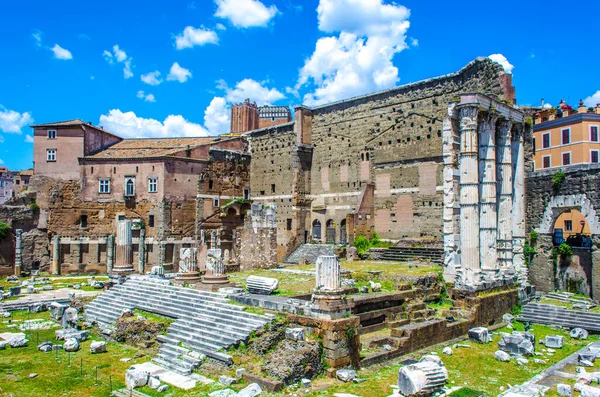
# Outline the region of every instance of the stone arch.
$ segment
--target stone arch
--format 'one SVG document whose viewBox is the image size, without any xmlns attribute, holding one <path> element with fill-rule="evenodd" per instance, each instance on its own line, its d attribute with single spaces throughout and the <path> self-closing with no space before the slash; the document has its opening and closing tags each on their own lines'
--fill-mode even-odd
<svg viewBox="0 0 600 397">
<path fill-rule="evenodd" d="M 312 224 L 312 236 L 314 240 L 320 240 L 321 238 L 321 222 L 317 219 L 315 219 Z"/>
<path fill-rule="evenodd" d="M 586 218 L 589 224 L 591 234 L 600 235 L 600 223 L 592 202 L 585 194 L 575 194 L 573 195 L 568 195 L 552 196 L 546 206 L 544 212 L 540 226 L 536 230 L 538 233 L 551 234 L 553 233 L 553 227 L 558 216 L 567 209 L 576 209 Z"/>
<path fill-rule="evenodd" d="M 336 225 L 333 219 L 329 219 L 326 223 L 326 235 L 325 237 L 326 243 L 331 244 L 335 244 L 336 242 Z"/>
</svg>

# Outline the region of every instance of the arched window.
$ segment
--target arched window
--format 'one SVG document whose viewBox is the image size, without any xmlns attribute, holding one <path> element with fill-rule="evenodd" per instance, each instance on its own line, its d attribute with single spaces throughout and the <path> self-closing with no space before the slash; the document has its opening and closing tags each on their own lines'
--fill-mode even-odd
<svg viewBox="0 0 600 397">
<path fill-rule="evenodd" d="M 313 229 L 312 236 L 313 234 L 313 239 L 318 240 L 322 239 L 321 238 L 321 224 L 319 220 L 314 220 L 313 223 Z"/>
<path fill-rule="evenodd" d="M 134 178 L 127 178 L 126 183 L 125 195 L 128 196 L 134 196 L 135 194 L 135 183 Z"/>
</svg>

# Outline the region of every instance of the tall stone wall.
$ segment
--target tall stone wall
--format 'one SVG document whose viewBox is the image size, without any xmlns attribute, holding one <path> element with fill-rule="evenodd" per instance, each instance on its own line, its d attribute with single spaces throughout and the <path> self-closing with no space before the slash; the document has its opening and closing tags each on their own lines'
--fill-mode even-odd
<svg viewBox="0 0 600 397">
<path fill-rule="evenodd" d="M 588 256 L 581 252 L 577 253 L 577 263 L 581 263 L 580 272 L 587 274 L 585 280 L 588 284 L 587 288 L 594 299 L 600 299 L 600 216 L 600 164 L 588 164 L 562 168 L 566 176 L 564 182 L 559 185 L 553 184 L 552 179 L 556 170 L 531 171 L 526 176 L 526 216 L 527 232 L 534 230 L 540 234 L 534 246 L 537 254 L 533 257 L 530 267 L 530 281 L 541 291 L 550 291 L 556 288 L 566 289 L 567 268 L 571 266 L 560 261 L 555 262 L 552 257 L 552 235 L 555 221 L 562 212 L 571 209 L 579 210 L 585 217 L 591 231 L 592 245 Z"/>
</svg>

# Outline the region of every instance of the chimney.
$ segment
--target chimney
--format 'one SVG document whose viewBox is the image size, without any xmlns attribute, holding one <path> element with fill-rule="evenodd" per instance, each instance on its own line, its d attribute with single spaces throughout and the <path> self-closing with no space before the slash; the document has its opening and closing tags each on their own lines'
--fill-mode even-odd
<svg viewBox="0 0 600 397">
<path fill-rule="evenodd" d="M 587 108 L 584 104 L 583 100 L 580 99 L 578 109 L 578 113 L 585 113 L 587 112 Z"/>
<path fill-rule="evenodd" d="M 296 134 L 296 144 L 311 144 L 312 128 L 312 110 L 304 105 L 299 105 L 294 108 L 295 118 L 294 130 Z"/>
<path fill-rule="evenodd" d="M 597 103 L 595 108 L 595 112 L 596 114 L 600 114 L 600 103 Z"/>
</svg>

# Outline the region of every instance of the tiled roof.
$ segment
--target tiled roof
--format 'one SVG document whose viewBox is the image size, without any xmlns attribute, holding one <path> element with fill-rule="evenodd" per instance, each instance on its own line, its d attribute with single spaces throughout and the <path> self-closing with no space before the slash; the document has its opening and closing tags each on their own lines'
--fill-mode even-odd
<svg viewBox="0 0 600 397">
<path fill-rule="evenodd" d="M 126 139 L 96 154 L 85 157 L 88 159 L 101 159 L 132 158 L 155 157 L 168 156 L 185 149 L 213 143 L 217 138 L 215 137 L 203 137 L 201 138 L 162 138 Z"/>
<path fill-rule="evenodd" d="M 63 121 L 58 122 L 44 123 L 43 124 L 31 125 L 32 128 L 48 126 L 73 126 L 85 124 L 89 124 L 80 119 L 75 119 L 71 120 Z"/>
</svg>

